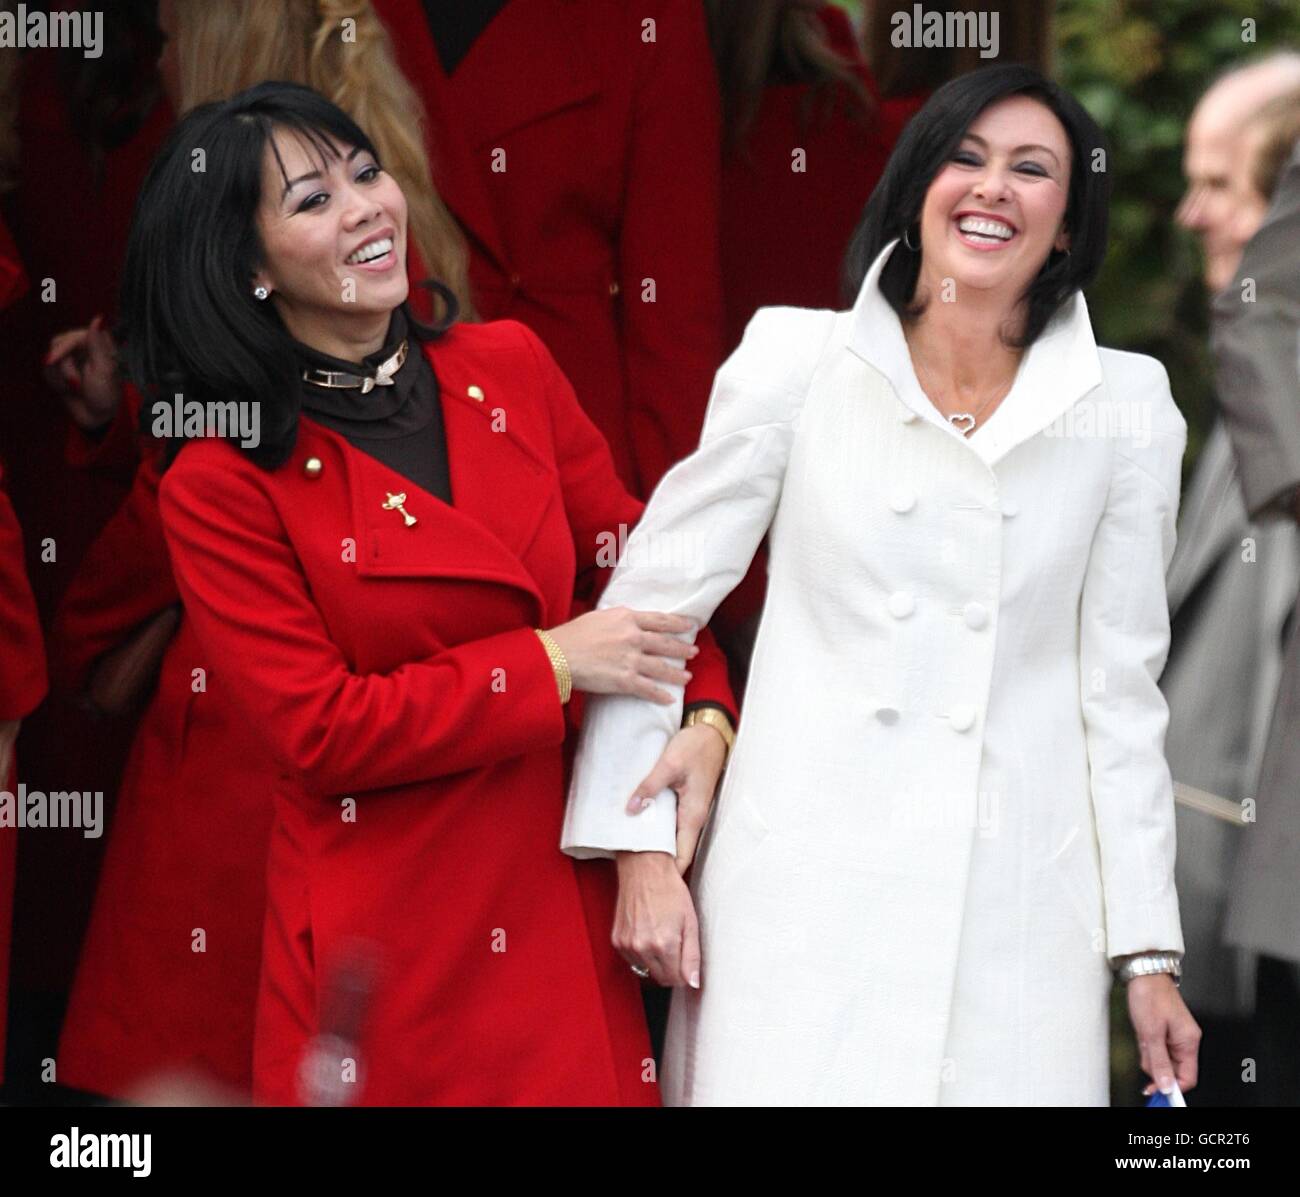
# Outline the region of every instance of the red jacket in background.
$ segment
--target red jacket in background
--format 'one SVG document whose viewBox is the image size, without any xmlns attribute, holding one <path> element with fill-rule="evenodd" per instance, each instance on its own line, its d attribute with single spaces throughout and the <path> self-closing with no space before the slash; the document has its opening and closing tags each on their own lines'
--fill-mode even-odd
<svg viewBox="0 0 1300 1197">
<path fill-rule="evenodd" d="M 131 139 L 105 153 L 99 166 L 72 128 L 58 76 L 59 53 L 36 49 L 23 55 L 18 125 L 20 152 L 18 187 L 5 198 L 5 212 L 28 274 L 29 290 L 0 315 L 0 374 L 7 380 L 0 410 L 0 444 L 9 461 L 9 491 L 27 537 L 29 575 L 41 617 L 47 625 L 89 546 L 127 493 L 131 471 L 96 472 L 71 469 L 64 455 L 71 425 L 62 404 L 42 380 L 42 361 L 50 339 L 58 331 L 85 325 L 98 312 L 113 322 L 127 233 L 138 189 L 153 155 L 173 122 L 169 106 L 160 101 Z M 14 988 L 56 995 L 71 982 L 104 840 L 84 838 L 78 829 L 24 832 L 17 904 L 23 915 L 15 928 L 12 980 Z M 19 747 L 26 783 L 42 790 L 103 790 L 109 812 L 134 726 L 131 721 L 92 720 L 74 701 L 54 695 L 24 724 Z M 38 548 L 48 539 L 54 541 L 55 559 L 41 561 Z M 38 1074 L 23 1081 L 39 1085 Z"/>
<path fill-rule="evenodd" d="M 721 263 L 725 314 L 725 349 L 729 354 L 740 342 L 746 326 L 758 308 L 773 305 L 842 309 L 840 274 L 844 253 L 869 197 L 879 179 L 902 126 L 921 101 L 880 102 L 875 83 L 846 13 L 829 3 L 818 10 L 833 50 L 850 63 L 876 105 L 863 115 L 840 87 L 830 108 L 823 94 L 808 102 L 812 86 L 805 83 L 769 83 L 743 143 L 723 158 L 721 214 Z M 741 623 L 760 611 L 765 593 L 767 552 L 764 544 L 742 581 L 728 598 L 725 609 L 728 623 Z M 796 149 L 805 151 L 804 171 L 792 170 Z"/>
<path fill-rule="evenodd" d="M 646 498 L 667 468 L 696 449 L 710 385 L 721 358 L 721 300 L 718 273 L 719 118 L 716 79 L 701 6 L 672 0 L 513 0 L 493 19 L 449 78 L 442 67 L 419 2 L 375 0 L 405 73 L 424 95 L 434 183 L 470 238 L 472 288 L 483 319 L 520 319 L 543 339 L 611 448 L 618 474 L 634 493 Z M 643 280 L 654 280 L 654 302 L 643 302 Z"/>
<path fill-rule="evenodd" d="M 805 83 L 769 84 L 743 144 L 724 158 L 722 179 L 721 253 L 727 352 L 739 344 L 747 322 L 760 307 L 777 305 L 838 309 L 846 306 L 841 295 L 840 272 L 844 253 L 904 123 L 921 101 L 882 104 L 846 13 L 829 3 L 818 10 L 832 48 L 853 66 L 876 106 L 863 116 L 841 86 L 829 111 L 824 94 L 809 100 L 813 87 Z M 791 169 L 795 149 L 805 150 L 805 171 Z"/>
</svg>

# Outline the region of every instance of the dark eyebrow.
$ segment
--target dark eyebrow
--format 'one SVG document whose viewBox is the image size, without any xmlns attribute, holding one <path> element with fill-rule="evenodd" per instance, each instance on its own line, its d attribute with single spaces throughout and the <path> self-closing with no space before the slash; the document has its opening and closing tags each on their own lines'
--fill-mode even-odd
<svg viewBox="0 0 1300 1197">
<path fill-rule="evenodd" d="M 321 172 L 317 170 L 287 181 L 282 194 L 282 201 L 294 186 L 305 181 L 322 178 Z M 358 155 L 365 152 L 364 147 L 355 146 L 347 156 L 344 162 L 350 162 Z"/>
<path fill-rule="evenodd" d="M 1060 161 L 1056 153 L 1046 146 L 1032 143 L 1016 147 L 1011 153 L 1016 154 L 1031 150 L 1037 150 L 1047 154 L 1059 165 Z M 987 148 L 988 143 L 977 134 L 968 132 L 964 135 L 963 140 L 972 140 Z"/>
</svg>

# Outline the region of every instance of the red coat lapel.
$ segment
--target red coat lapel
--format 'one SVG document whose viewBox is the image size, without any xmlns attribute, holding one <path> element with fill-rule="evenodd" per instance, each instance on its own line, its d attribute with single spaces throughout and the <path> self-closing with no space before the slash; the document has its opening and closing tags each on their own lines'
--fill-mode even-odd
<svg viewBox="0 0 1300 1197">
<path fill-rule="evenodd" d="M 592 67 L 597 52 L 582 37 L 581 14 L 571 0 L 513 0 L 491 22 L 449 79 L 445 74 L 419 4 L 401 0 L 376 0 L 375 6 L 391 34 L 401 66 L 423 96 L 428 119 L 427 136 L 435 187 L 481 252 L 501 273 L 509 275 L 510 256 L 495 214 L 492 192 L 494 180 L 505 186 L 512 175 L 493 175 L 491 153 L 506 132 L 568 107 L 595 99 L 601 92 L 599 76 Z M 557 24 L 573 31 L 557 53 L 554 33 Z M 546 64 L 532 64 L 533 46 L 548 46 Z"/>
<path fill-rule="evenodd" d="M 555 467 L 511 427 L 494 428 L 492 393 L 502 394 L 504 380 L 469 374 L 452 354 L 440 355 L 435 347 L 425 347 L 438 375 L 454 506 L 450 506 L 362 451 L 355 450 L 339 435 L 312 423 L 312 437 L 327 437 L 347 480 L 357 544 L 357 571 L 364 577 L 440 577 L 473 579 L 517 587 L 534 598 L 539 618 L 549 605 L 524 559 L 560 492 Z M 383 506 L 390 494 L 406 494 L 405 509 L 417 522 L 407 527 L 401 511 Z M 317 450 L 303 439 L 297 454 L 304 458 Z M 482 400 L 472 397 L 471 387 L 486 395 Z"/>
</svg>

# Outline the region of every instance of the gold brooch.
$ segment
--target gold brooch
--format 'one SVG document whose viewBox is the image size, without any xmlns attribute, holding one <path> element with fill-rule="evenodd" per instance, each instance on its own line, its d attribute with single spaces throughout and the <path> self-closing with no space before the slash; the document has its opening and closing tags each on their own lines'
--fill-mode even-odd
<svg viewBox="0 0 1300 1197">
<path fill-rule="evenodd" d="M 409 527 L 417 524 L 417 519 L 405 510 L 404 504 L 407 497 L 405 492 L 394 494 L 386 491 L 387 496 L 386 501 L 381 504 L 382 508 L 386 510 L 397 510 L 402 514 L 405 526 Z"/>
</svg>

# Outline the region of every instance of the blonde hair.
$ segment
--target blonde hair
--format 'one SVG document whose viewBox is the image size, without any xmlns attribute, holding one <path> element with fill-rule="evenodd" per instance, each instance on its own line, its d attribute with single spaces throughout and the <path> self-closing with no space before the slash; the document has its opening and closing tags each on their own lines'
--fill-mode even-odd
<svg viewBox="0 0 1300 1197">
<path fill-rule="evenodd" d="M 468 250 L 461 230 L 434 188 L 423 138 L 425 115 L 419 97 L 397 65 L 387 32 L 367 0 L 175 0 L 177 55 L 181 89 L 180 114 L 200 104 L 229 97 L 261 81 L 279 80 L 311 86 L 349 114 L 373 141 L 382 165 L 400 185 L 407 199 L 410 236 L 427 271 L 456 294 L 462 319 L 475 319 L 468 281 Z"/>
<path fill-rule="evenodd" d="M 875 107 L 867 89 L 850 64 L 831 46 L 818 13 L 785 0 L 704 0 L 722 100 L 723 148 L 734 152 L 741 147 L 760 106 L 764 89 L 776 74 L 812 84 L 801 115 L 806 124 L 810 105 L 817 97 L 834 101 L 836 91 L 846 91 L 852 106 L 864 120 Z"/>
</svg>

